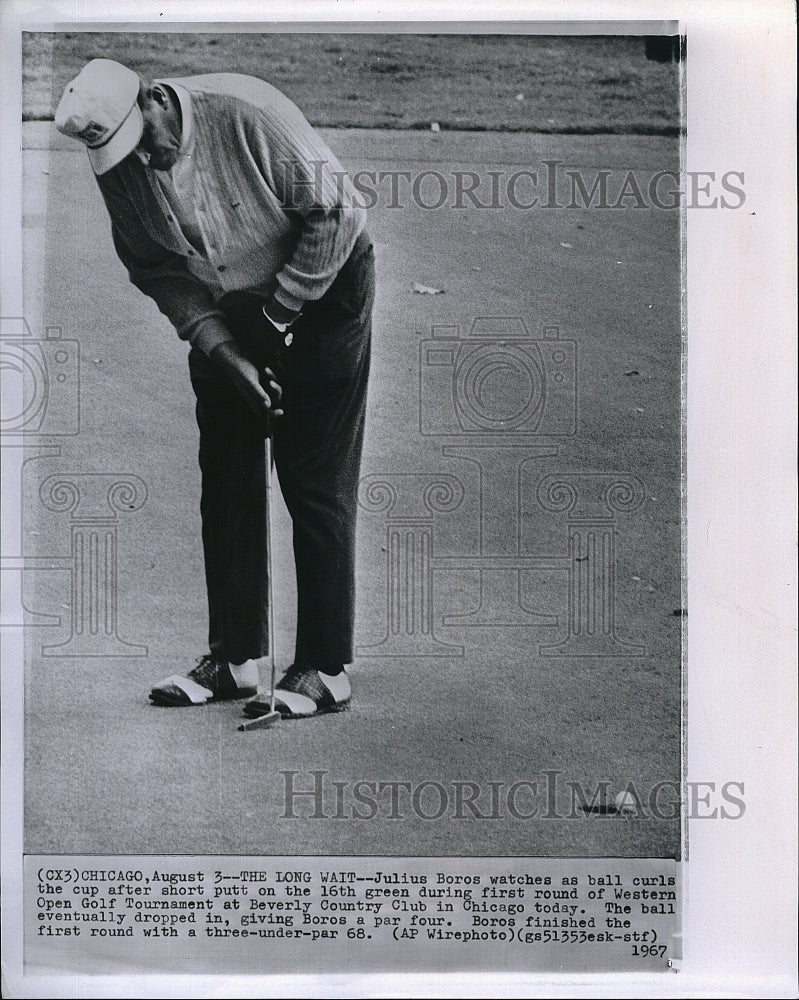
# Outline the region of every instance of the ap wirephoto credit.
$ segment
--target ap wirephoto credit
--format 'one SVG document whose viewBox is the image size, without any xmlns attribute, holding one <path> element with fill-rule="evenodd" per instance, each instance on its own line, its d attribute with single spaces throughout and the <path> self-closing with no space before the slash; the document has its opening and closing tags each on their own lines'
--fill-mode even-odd
<svg viewBox="0 0 799 1000">
<path fill-rule="evenodd" d="M 4 624 L 20 630 L 24 663 L 24 959 L 31 972 L 263 974 L 361 971 L 632 972 L 672 976 L 682 962 L 685 831 L 691 818 L 742 819 L 747 807 L 744 784 L 730 778 L 686 783 L 683 757 L 686 600 L 685 216 L 700 207 L 733 216 L 748 210 L 746 175 L 732 163 L 702 172 L 685 170 L 685 74 L 692 43 L 677 21 L 618 24 L 411 25 L 55 24 L 21 32 L 23 311 L 3 316 L 3 499 L 21 514 L 3 540 Z"/>
</svg>

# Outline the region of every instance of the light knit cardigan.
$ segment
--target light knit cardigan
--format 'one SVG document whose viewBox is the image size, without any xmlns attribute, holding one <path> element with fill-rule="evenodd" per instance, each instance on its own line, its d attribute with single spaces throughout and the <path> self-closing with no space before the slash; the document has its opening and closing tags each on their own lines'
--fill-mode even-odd
<svg viewBox="0 0 799 1000">
<path fill-rule="evenodd" d="M 245 289 L 273 296 L 285 307 L 297 311 L 305 301 L 319 299 L 333 282 L 365 224 L 365 211 L 358 203 L 352 184 L 333 154 L 298 109 L 285 95 L 263 80 L 236 74 L 216 74 L 158 81 L 181 92 L 181 105 L 190 100 L 193 205 L 188 205 L 203 241 L 201 249 L 189 242 L 176 219 L 157 174 L 132 154 L 110 171 L 96 177 L 110 215 L 115 248 L 134 285 L 151 298 L 172 323 L 180 337 L 207 353 L 231 336 L 216 305 L 226 291 Z"/>
</svg>

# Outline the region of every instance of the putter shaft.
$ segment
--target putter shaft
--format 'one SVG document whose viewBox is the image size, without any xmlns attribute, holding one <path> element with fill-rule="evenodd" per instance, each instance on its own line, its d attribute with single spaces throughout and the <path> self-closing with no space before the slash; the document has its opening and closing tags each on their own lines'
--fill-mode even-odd
<svg viewBox="0 0 799 1000">
<path fill-rule="evenodd" d="M 266 470 L 265 499 L 267 562 L 267 570 L 268 574 L 267 591 L 268 654 L 270 662 L 270 707 L 269 712 L 241 723 L 238 727 L 238 731 L 248 731 L 269 728 L 280 722 L 280 713 L 275 710 L 276 664 L 274 644 L 273 572 L 271 518 L 271 487 L 273 459 L 272 454 L 271 421 L 269 419 L 265 444 L 265 462 Z"/>
</svg>

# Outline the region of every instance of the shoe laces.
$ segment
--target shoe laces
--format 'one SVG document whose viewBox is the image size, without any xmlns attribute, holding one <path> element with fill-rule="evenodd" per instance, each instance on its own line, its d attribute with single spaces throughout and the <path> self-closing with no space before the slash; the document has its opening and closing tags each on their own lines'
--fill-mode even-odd
<svg viewBox="0 0 799 1000">
<path fill-rule="evenodd" d="M 226 665 L 221 662 L 212 654 L 207 654 L 197 659 L 197 666 L 190 671 L 188 676 L 204 687 L 215 690 L 217 686 L 217 680 L 220 668 Z"/>
</svg>

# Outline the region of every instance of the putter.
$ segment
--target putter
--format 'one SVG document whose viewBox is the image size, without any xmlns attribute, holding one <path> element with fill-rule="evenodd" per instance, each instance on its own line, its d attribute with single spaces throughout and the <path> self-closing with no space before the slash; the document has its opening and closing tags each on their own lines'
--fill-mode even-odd
<svg viewBox="0 0 799 1000">
<path fill-rule="evenodd" d="M 268 589 L 267 593 L 268 607 L 268 656 L 270 663 L 270 708 L 268 712 L 260 716 L 247 720 L 238 726 L 238 731 L 248 731 L 269 728 L 278 723 L 281 718 L 280 713 L 275 710 L 276 663 L 274 642 L 273 573 L 271 518 L 272 443 L 270 419 L 265 440 L 266 485 L 265 492 Z"/>
</svg>

